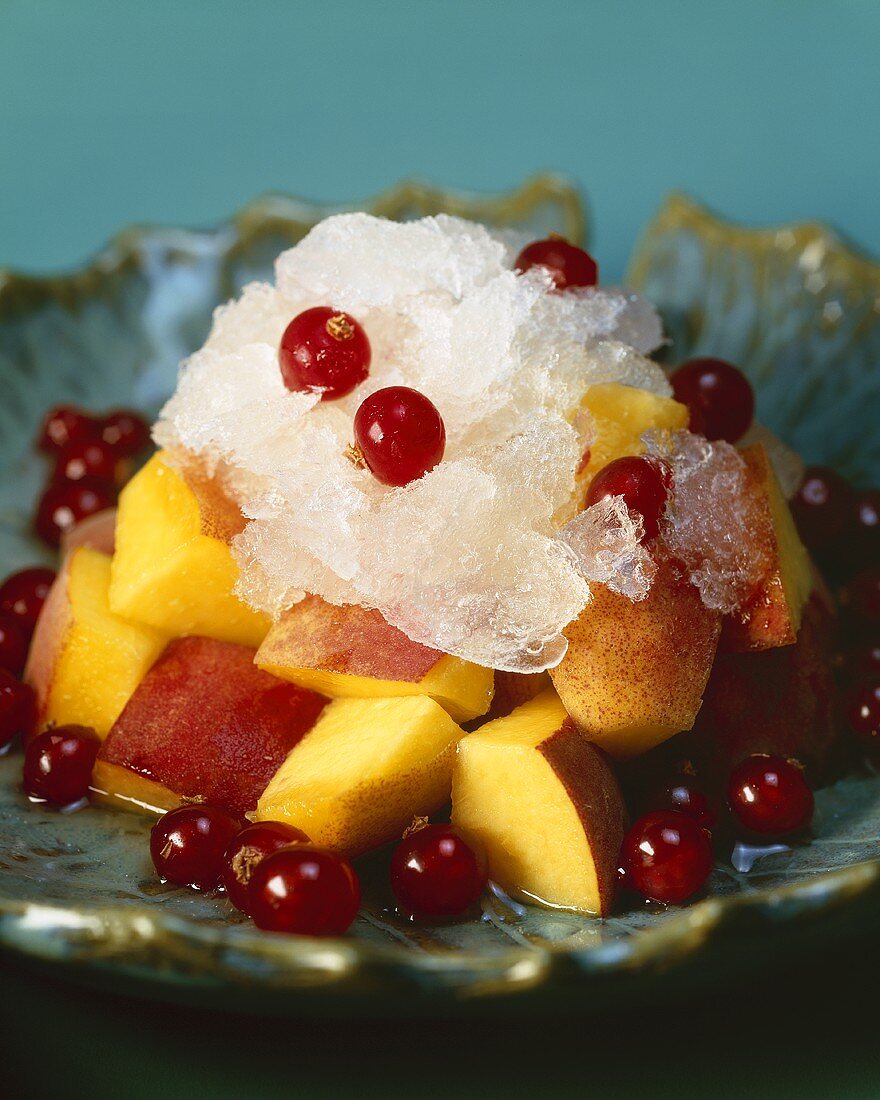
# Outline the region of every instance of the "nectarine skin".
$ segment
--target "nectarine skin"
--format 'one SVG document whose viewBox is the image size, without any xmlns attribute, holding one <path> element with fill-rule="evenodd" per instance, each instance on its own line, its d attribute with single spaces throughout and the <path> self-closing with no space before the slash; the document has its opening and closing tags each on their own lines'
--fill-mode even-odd
<svg viewBox="0 0 880 1100">
<path fill-rule="evenodd" d="M 316 722 L 327 701 L 323 697 L 279 680 L 253 666 L 253 649 L 205 638 L 191 637 L 173 641 L 143 680 L 115 724 L 101 750 L 99 762 L 116 765 L 142 776 L 186 799 L 204 799 L 240 815 L 255 808 L 261 794 L 292 748 Z"/>
</svg>

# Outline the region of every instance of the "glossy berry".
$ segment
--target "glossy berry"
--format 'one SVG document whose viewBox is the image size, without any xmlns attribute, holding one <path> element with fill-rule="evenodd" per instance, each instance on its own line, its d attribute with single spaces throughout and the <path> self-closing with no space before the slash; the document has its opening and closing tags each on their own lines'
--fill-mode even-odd
<svg viewBox="0 0 880 1100">
<path fill-rule="evenodd" d="M 385 485 L 402 486 L 418 479 L 431 470 L 442 460 L 446 441 L 445 428 L 441 415 L 431 401 L 418 391 L 405 386 L 393 386 L 375 392 L 360 405 L 354 420 L 354 437 L 359 455 L 376 478 Z"/>
<path fill-rule="evenodd" d="M 690 413 L 690 430 L 705 436 L 710 440 L 724 440 L 731 443 L 737 442 L 749 428 L 753 420 L 755 408 L 754 392 L 749 381 L 739 369 L 723 360 L 712 358 L 697 358 L 684 363 L 675 370 L 670 379 L 676 400 L 686 405 Z"/>
<path fill-rule="evenodd" d="M 847 665 L 850 676 L 859 683 L 880 683 L 880 639 L 875 638 L 855 647 L 847 656 Z"/>
<path fill-rule="evenodd" d="M 8 671 L 15 677 L 21 676 L 25 665 L 28 649 L 28 639 L 15 617 L 9 614 L 0 612 L 0 668 Z"/>
<path fill-rule="evenodd" d="M 0 587 L 0 612 L 13 618 L 28 639 L 32 634 L 46 598 L 56 576 L 53 570 L 43 567 L 32 567 L 20 571 L 8 577 Z"/>
<path fill-rule="evenodd" d="M 876 754 L 880 749 L 880 681 L 856 688 L 847 701 L 845 711 L 849 726 L 863 747 L 871 753 Z"/>
<path fill-rule="evenodd" d="M 857 494 L 853 502 L 850 523 L 845 535 L 850 559 L 855 565 L 865 565 L 880 561 L 880 490 L 869 490 Z"/>
<path fill-rule="evenodd" d="M 362 326 L 349 314 L 326 307 L 314 307 L 296 316 L 287 326 L 279 345 L 279 364 L 284 383 L 288 390 L 318 393 L 324 401 L 346 396 L 368 377 L 371 358 L 370 342 Z"/>
<path fill-rule="evenodd" d="M 34 737 L 26 747 L 23 771 L 23 786 L 29 796 L 61 807 L 80 801 L 87 796 L 93 767 L 101 743 L 94 730 L 85 726 L 69 725 L 52 728 Z"/>
<path fill-rule="evenodd" d="M 814 806 L 813 794 L 803 775 L 803 771 L 795 762 L 776 756 L 757 754 L 745 759 L 732 770 L 728 779 L 727 796 L 728 803 L 739 823 L 752 833 L 768 836 L 783 836 L 801 831 L 808 826 L 812 818 Z"/>
<path fill-rule="evenodd" d="M 245 827 L 233 838 L 224 855 L 222 881 L 230 900 L 235 907 L 245 914 L 249 914 L 248 901 L 248 887 L 255 868 L 265 857 L 281 848 L 294 843 L 309 843 L 309 838 L 301 830 L 282 822 L 256 822 Z"/>
<path fill-rule="evenodd" d="M 8 669 L 0 669 L 0 748 L 4 748 L 18 736 L 30 734 L 34 722 L 35 710 L 34 694 L 29 686 L 20 682 Z"/>
<path fill-rule="evenodd" d="M 220 883 L 224 867 L 224 855 L 232 840 L 240 828 L 240 821 L 221 808 L 205 804 L 193 804 L 179 807 L 164 814 L 153 826 L 150 837 L 150 850 L 154 866 L 159 877 L 176 885 L 191 886 L 201 890 L 215 889 Z"/>
<path fill-rule="evenodd" d="M 852 492 L 846 481 L 832 469 L 818 466 L 806 468 L 801 484 L 790 504 L 800 536 L 809 548 L 815 550 L 823 548 L 838 539 L 848 522 L 852 507 Z"/>
<path fill-rule="evenodd" d="M 658 810 L 670 810 L 677 811 L 692 819 L 703 829 L 711 831 L 716 823 L 718 815 L 715 807 L 707 795 L 692 782 L 682 778 L 659 791 L 650 801 L 652 808 Z"/>
<path fill-rule="evenodd" d="M 457 915 L 465 911 L 478 900 L 487 884 L 487 863 L 482 848 L 450 825 L 427 825 L 406 837 L 399 843 L 392 857 L 390 874 L 392 889 L 402 908 L 413 916 L 438 917 Z"/>
<path fill-rule="evenodd" d="M 637 820 L 626 833 L 621 850 L 621 865 L 624 869 L 628 886 L 646 899 L 668 904 L 680 904 L 698 892 L 706 882 L 712 867 L 712 849 L 707 833 L 692 818 L 676 811 L 660 810 L 648 814 Z"/>
<path fill-rule="evenodd" d="M 350 864 L 340 855 L 308 844 L 285 847 L 266 857 L 254 870 L 249 889 L 248 903 L 253 921 L 263 930 L 314 936 L 331 936 L 343 934 L 355 919 L 360 903 L 360 888 L 357 876 Z"/>
<path fill-rule="evenodd" d="M 143 418 L 131 410 L 123 409 L 112 411 L 103 417 L 100 423 L 102 440 L 111 448 L 118 458 L 133 457 L 147 449 L 150 444 L 150 427 Z"/>
<path fill-rule="evenodd" d="M 96 437 L 100 431 L 98 422 L 91 416 L 82 410 L 70 405 L 62 405 L 49 410 L 44 419 L 37 440 L 37 446 L 41 451 L 51 454 L 59 452 L 69 444 Z"/>
<path fill-rule="evenodd" d="M 849 586 L 846 599 L 847 605 L 854 617 L 864 624 L 871 626 L 880 626 L 880 566 L 873 566 L 863 570 L 855 576 Z"/>
<path fill-rule="evenodd" d="M 546 239 L 534 241 L 521 250 L 515 262 L 515 267 L 518 272 L 522 273 L 536 266 L 547 268 L 557 290 L 563 290 L 575 287 L 592 287 L 598 283 L 598 269 L 595 260 L 585 251 L 560 238 L 550 237 Z"/>
<path fill-rule="evenodd" d="M 86 477 L 95 478 L 112 485 L 116 481 L 119 464 L 119 456 L 110 445 L 100 438 L 87 438 L 69 443 L 59 454 L 53 475 L 56 481 L 79 481 Z"/>
<path fill-rule="evenodd" d="M 622 457 L 607 464 L 594 476 L 587 493 L 586 503 L 588 507 L 608 497 L 621 495 L 629 511 L 642 517 L 645 540 L 649 541 L 657 535 L 661 518 L 669 498 L 672 481 L 670 469 L 664 461 L 648 457 Z"/>
<path fill-rule="evenodd" d="M 85 477 L 78 481 L 69 481 L 54 482 L 47 487 L 39 501 L 34 523 L 37 534 L 51 546 L 59 546 L 62 536 L 87 517 L 113 507 L 116 501 L 116 492 L 112 485 L 92 477 Z"/>
</svg>

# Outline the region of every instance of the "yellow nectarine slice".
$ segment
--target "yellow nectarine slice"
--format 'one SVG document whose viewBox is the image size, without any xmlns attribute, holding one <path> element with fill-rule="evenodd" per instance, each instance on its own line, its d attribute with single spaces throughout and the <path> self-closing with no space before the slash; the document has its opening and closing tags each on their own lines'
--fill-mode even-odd
<svg viewBox="0 0 880 1100">
<path fill-rule="evenodd" d="M 479 838 L 487 851 L 490 878 L 509 894 L 555 907 L 605 915 L 611 908 L 615 888 L 617 858 L 625 827 L 625 807 L 615 776 L 604 754 L 573 726 L 552 687 L 506 716 L 489 723 L 460 741 L 453 778 L 452 822 Z"/>
<path fill-rule="evenodd" d="M 547 671 L 535 673 L 522 673 L 495 671 L 494 695 L 488 716 L 491 720 L 509 715 L 515 708 L 537 696 L 552 684 Z"/>
<path fill-rule="evenodd" d="M 668 563 L 661 564 L 647 598 L 635 603 L 599 584 L 593 586 L 593 599 L 564 632 L 570 645 L 562 662 L 550 671 L 551 679 L 568 713 L 581 730 L 613 756 L 621 759 L 635 756 L 678 733 L 691 728 L 699 710 L 716 651 L 721 625 L 721 614 L 705 607 L 696 588 Z"/>
<path fill-rule="evenodd" d="M 768 569 L 758 590 L 738 613 L 725 618 L 720 644 L 722 649 L 737 652 L 765 649 L 792 644 L 796 641 L 804 609 L 814 585 L 812 568 L 809 556 L 798 536 L 792 516 L 765 448 L 759 443 L 742 450 L 748 473 L 746 492 L 752 493 L 760 503 L 764 521 L 759 530 L 752 530 L 751 535 L 760 545 L 768 562 Z"/>
<path fill-rule="evenodd" d="M 341 699 L 330 704 L 311 731 L 294 747 L 259 799 L 256 820 L 284 820 L 302 829 L 314 842 L 353 855 L 399 838 L 415 816 L 432 814 L 449 799 L 456 742 L 463 736 L 462 731 L 436 702 L 424 695 L 385 699 Z"/>
<path fill-rule="evenodd" d="M 493 697 L 493 671 L 416 643 L 386 621 L 380 612 L 354 605 L 339 607 L 311 595 L 289 609 L 272 628 L 257 653 L 256 664 L 274 675 L 333 698 L 370 698 L 426 695 L 436 700 L 458 722 L 468 721 L 487 712 Z"/>
<path fill-rule="evenodd" d="M 153 626 L 172 636 L 197 635 L 257 647 L 269 629 L 269 617 L 250 608 L 232 593 L 239 574 L 229 546 L 220 535 L 229 534 L 229 524 L 218 520 L 217 510 L 200 505 L 200 499 L 179 473 L 166 463 L 161 453 L 155 456 L 124 489 L 120 497 L 116 531 L 116 551 L 113 559 L 110 600 L 113 610 L 126 618 Z"/>
<path fill-rule="evenodd" d="M 111 568 L 109 556 L 82 545 L 70 553 L 46 600 L 31 646 L 25 677 L 36 692 L 39 724 L 79 724 L 92 727 L 104 738 L 129 699 L 168 641 L 164 634 L 148 626 L 127 621 L 112 612 L 108 602 Z"/>
</svg>

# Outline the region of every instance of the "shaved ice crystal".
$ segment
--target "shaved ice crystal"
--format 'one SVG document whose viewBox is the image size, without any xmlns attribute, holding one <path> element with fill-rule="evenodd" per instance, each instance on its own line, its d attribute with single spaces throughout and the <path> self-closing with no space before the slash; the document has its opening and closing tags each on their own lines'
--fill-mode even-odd
<svg viewBox="0 0 880 1100">
<path fill-rule="evenodd" d="M 560 661 L 567 647 L 561 631 L 589 602 L 589 582 L 599 580 L 636 599 L 648 592 L 652 566 L 625 508 L 602 504 L 560 533 L 557 517 L 572 514 L 578 461 L 591 440 L 589 418 L 577 414 L 582 396 L 591 383 L 617 381 L 667 395 L 671 392 L 662 370 L 643 355 L 662 341 L 659 319 L 649 304 L 628 292 L 603 288 L 553 293 L 549 275 L 539 267 L 517 276 L 512 265 L 522 241 L 446 215 L 400 224 L 361 214 L 346 214 L 326 219 L 276 262 L 277 285 L 253 284 L 216 313 L 209 340 L 183 365 L 177 390 L 164 409 L 154 438 L 183 469 L 196 455 L 201 469 L 217 475 L 249 521 L 232 546 L 241 571 L 238 592 L 249 604 L 277 616 L 308 592 L 334 602 L 376 608 L 414 640 L 487 666 L 514 671 L 540 670 Z M 434 402 L 444 419 L 448 444 L 443 462 L 421 479 L 403 488 L 387 488 L 345 459 L 355 411 L 366 395 L 397 383 L 417 388 Z M 333 403 L 284 389 L 277 363 L 277 345 L 288 322 L 301 311 L 321 304 L 349 312 L 365 327 L 373 352 L 370 377 L 352 394 Z"/>
</svg>

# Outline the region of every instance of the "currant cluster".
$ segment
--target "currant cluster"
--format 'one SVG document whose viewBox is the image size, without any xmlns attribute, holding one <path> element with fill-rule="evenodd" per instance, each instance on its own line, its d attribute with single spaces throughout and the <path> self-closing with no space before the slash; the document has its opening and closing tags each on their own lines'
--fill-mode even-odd
<svg viewBox="0 0 880 1100">
<path fill-rule="evenodd" d="M 50 460 L 51 466 L 47 484 L 39 500 L 34 520 L 35 532 L 50 545 L 57 548 L 63 535 L 85 518 L 114 506 L 119 489 L 132 471 L 134 459 L 150 445 L 150 427 L 137 413 L 126 409 L 117 410 L 97 418 L 74 406 L 63 405 L 50 410 L 43 422 L 36 445 Z"/>
</svg>

